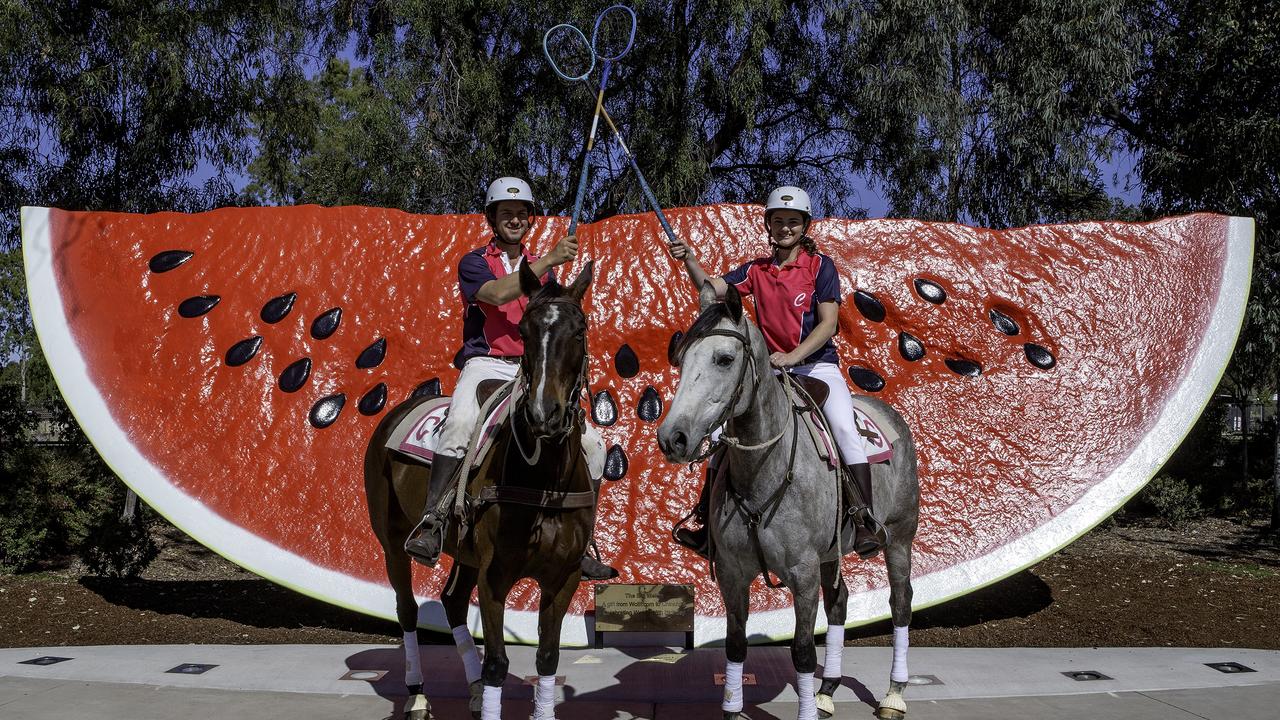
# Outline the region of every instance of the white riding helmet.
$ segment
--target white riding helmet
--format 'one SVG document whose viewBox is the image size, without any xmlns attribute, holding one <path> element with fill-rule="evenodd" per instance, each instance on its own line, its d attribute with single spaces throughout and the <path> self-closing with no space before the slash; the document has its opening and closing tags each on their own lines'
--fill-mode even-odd
<svg viewBox="0 0 1280 720">
<path fill-rule="evenodd" d="M 487 211 L 495 203 L 507 200 L 514 200 L 527 202 L 531 215 L 535 210 L 535 200 L 530 187 L 526 181 L 515 177 L 505 176 L 494 180 L 488 187 L 486 195 L 485 210 Z"/>
<path fill-rule="evenodd" d="M 789 209 L 802 212 L 807 218 L 811 217 L 811 204 L 810 199 L 806 191 L 796 186 L 783 186 L 777 188 L 770 193 L 765 208 L 766 216 L 773 210 Z"/>
</svg>

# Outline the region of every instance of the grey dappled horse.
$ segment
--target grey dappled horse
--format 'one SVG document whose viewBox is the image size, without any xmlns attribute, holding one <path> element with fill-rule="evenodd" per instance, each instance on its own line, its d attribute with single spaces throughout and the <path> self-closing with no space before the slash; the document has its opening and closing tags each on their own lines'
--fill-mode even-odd
<svg viewBox="0 0 1280 720">
<path fill-rule="evenodd" d="M 825 718 L 835 711 L 831 696 L 840 683 L 840 647 L 827 647 L 822 684 L 814 698 L 811 677 L 816 668 L 814 633 L 819 587 L 822 591 L 829 626 L 844 626 L 848 593 L 840 571 L 841 558 L 834 539 L 840 497 L 833 469 L 819 456 L 805 429 L 793 432 L 794 415 L 782 385 L 773 376 L 763 335 L 743 312 L 739 293 L 730 285 L 721 304 L 709 283 L 700 292 L 701 315 L 684 340 L 679 387 L 658 433 L 659 445 L 669 460 L 688 463 L 698 456 L 704 440 L 723 423 L 729 465 L 727 476 L 712 489 L 708 516 L 714 547 L 714 568 L 727 613 L 725 719 L 738 718 L 742 707 L 741 672 L 747 653 L 748 592 L 753 580 L 767 569 L 791 589 L 796 619 L 792 653 L 800 694 L 799 718 L 814 717 L 815 704 Z M 907 630 L 911 617 L 912 586 L 910 581 L 912 542 L 917 529 L 919 497 L 915 446 L 909 429 L 899 414 L 878 400 L 872 400 L 900 436 L 891 462 L 872 465 L 874 513 L 888 531 L 889 541 L 884 550 L 889 579 L 891 615 L 894 626 L 894 657 L 889 690 L 875 713 L 879 718 L 897 719 L 905 716 Z M 848 529 L 839 547 L 853 547 Z M 789 464 L 793 480 L 786 484 Z"/>
</svg>

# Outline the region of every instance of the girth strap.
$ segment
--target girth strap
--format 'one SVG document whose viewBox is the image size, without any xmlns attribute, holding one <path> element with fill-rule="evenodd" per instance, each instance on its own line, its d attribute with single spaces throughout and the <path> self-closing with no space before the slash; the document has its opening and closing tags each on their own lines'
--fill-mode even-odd
<svg viewBox="0 0 1280 720">
<path fill-rule="evenodd" d="M 595 507 L 596 499 L 595 491 L 561 492 L 514 486 L 486 486 L 479 491 L 476 500 L 479 504 L 502 503 L 523 505 L 544 509 L 563 510 Z"/>
</svg>

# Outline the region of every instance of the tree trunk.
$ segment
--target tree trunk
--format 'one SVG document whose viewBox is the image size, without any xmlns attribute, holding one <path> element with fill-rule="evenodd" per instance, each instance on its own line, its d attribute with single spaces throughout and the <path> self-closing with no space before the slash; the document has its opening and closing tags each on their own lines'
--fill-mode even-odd
<svg viewBox="0 0 1280 720">
<path fill-rule="evenodd" d="M 1251 405 L 1246 397 L 1242 399 L 1239 405 L 1241 410 L 1242 450 L 1241 455 L 1243 464 L 1241 477 L 1243 481 L 1243 487 L 1247 487 L 1250 478 L 1249 463 L 1249 410 Z"/>
<path fill-rule="evenodd" d="M 1280 425 L 1278 425 L 1276 434 L 1273 442 L 1274 448 L 1273 487 L 1273 502 L 1270 529 L 1273 537 L 1280 537 Z M 1280 418 L 1280 405 L 1277 409 L 1278 418 Z"/>
</svg>

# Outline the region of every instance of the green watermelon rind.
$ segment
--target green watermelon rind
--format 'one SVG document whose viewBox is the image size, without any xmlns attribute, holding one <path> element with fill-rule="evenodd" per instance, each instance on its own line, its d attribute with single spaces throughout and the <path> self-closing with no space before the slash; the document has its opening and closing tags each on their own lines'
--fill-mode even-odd
<svg viewBox="0 0 1280 720">
<path fill-rule="evenodd" d="M 116 424 L 92 380 L 66 321 L 52 263 L 49 208 L 22 208 L 24 255 L 33 321 L 61 393 L 81 426 L 114 472 L 170 522 L 223 557 L 275 583 L 335 605 L 394 621 L 394 597 L 389 587 L 328 570 L 259 537 L 209 511 L 198 500 L 179 490 L 131 444 L 127 434 Z M 1048 521 L 987 554 L 913 579 L 915 608 L 929 607 L 997 582 L 1036 563 L 1089 531 L 1142 489 L 1188 433 L 1207 404 L 1224 373 L 1243 320 L 1251 273 L 1254 227 L 1252 218 L 1229 218 L 1224 265 L 1218 295 L 1195 355 L 1155 421 L 1126 459 L 1071 506 Z M 794 613 L 787 608 L 752 613 L 747 628 L 749 637 L 772 641 L 789 639 L 794 633 Z M 847 625 L 851 627 L 888 618 L 888 588 L 851 594 Z M 508 610 L 506 628 L 508 641 L 536 642 L 537 612 Z M 717 642 L 725 636 L 724 617 L 699 615 L 694 624 L 699 643 Z M 438 602 L 423 600 L 420 625 L 443 630 L 449 626 Z M 586 621 L 565 623 L 561 641 L 568 646 L 585 646 L 590 636 Z M 467 624 L 479 635 L 479 614 L 473 606 Z M 825 620 L 820 612 L 817 629 L 825 631 Z"/>
</svg>

